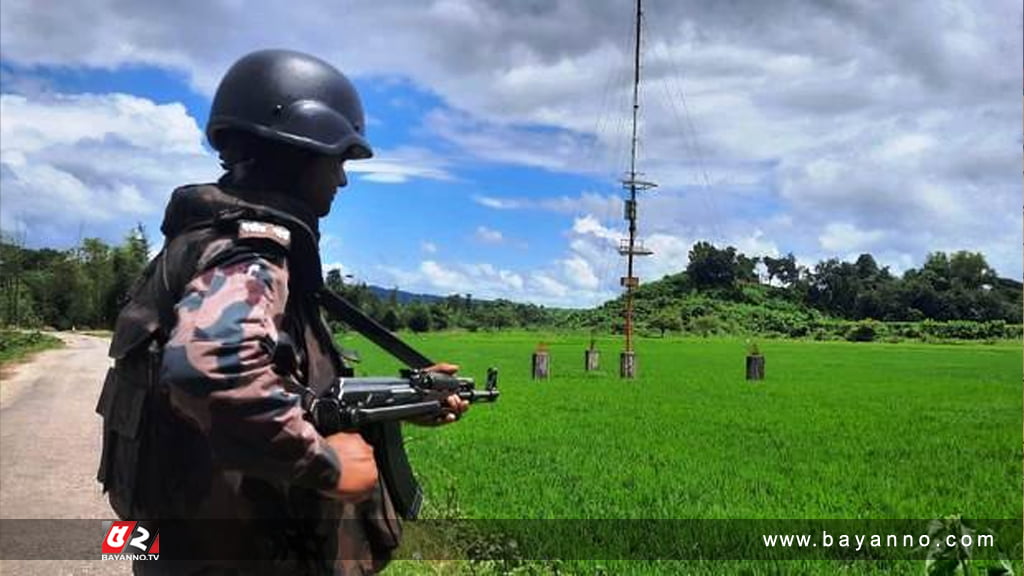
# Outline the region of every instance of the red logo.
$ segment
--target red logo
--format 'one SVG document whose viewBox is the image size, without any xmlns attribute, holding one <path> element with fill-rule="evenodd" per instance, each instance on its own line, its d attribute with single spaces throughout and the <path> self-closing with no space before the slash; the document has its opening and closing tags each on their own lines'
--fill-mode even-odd
<svg viewBox="0 0 1024 576">
<path fill-rule="evenodd" d="M 159 554 L 159 534 L 153 533 L 136 521 L 115 521 L 107 528 L 102 544 L 102 553 L 106 555 L 111 554 L 115 555 L 128 554 Z"/>
</svg>

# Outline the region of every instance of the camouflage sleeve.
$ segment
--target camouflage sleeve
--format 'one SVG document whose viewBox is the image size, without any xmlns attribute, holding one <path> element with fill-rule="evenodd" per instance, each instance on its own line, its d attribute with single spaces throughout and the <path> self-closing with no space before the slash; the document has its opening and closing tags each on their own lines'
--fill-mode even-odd
<svg viewBox="0 0 1024 576">
<path fill-rule="evenodd" d="M 341 468 L 335 453 L 304 417 L 299 394 L 286 390 L 286 382 L 274 369 L 272 358 L 288 297 L 288 270 L 284 255 L 233 248 L 231 258 L 211 266 L 190 281 L 175 309 L 177 321 L 166 346 L 161 375 L 170 388 L 172 403 L 179 412 L 196 422 L 209 439 L 213 452 L 225 468 L 327 491 L 335 487 Z"/>
</svg>

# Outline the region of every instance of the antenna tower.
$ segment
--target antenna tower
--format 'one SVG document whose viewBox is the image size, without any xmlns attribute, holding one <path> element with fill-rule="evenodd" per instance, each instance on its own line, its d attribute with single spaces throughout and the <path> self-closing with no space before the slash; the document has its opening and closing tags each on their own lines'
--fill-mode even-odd
<svg viewBox="0 0 1024 576">
<path fill-rule="evenodd" d="M 642 174 L 637 171 L 638 139 L 639 92 L 641 75 L 641 40 L 642 0 L 636 0 L 636 12 L 633 89 L 632 108 L 632 136 L 630 169 L 628 175 L 622 181 L 623 187 L 629 191 L 629 197 L 624 204 L 624 217 L 628 222 L 629 237 L 620 241 L 618 252 L 627 258 L 627 275 L 620 279 L 620 283 L 625 289 L 624 333 L 625 347 L 620 357 L 620 377 L 631 379 L 635 377 L 636 364 L 633 329 L 633 307 L 634 291 L 639 285 L 639 278 L 634 275 L 634 257 L 652 255 L 653 251 L 645 247 L 642 241 L 637 238 L 637 193 L 657 187 L 655 183 L 639 179 Z"/>
</svg>

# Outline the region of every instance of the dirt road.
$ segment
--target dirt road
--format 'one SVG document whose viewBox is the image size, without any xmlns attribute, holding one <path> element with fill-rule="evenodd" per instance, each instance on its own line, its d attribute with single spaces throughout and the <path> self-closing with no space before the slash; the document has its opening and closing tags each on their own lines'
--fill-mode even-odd
<svg viewBox="0 0 1024 576">
<path fill-rule="evenodd" d="M 7 372 L 0 382 L 0 519 L 97 519 L 97 553 L 102 539 L 100 520 L 115 518 L 99 488 L 95 475 L 99 458 L 101 421 L 94 409 L 109 362 L 106 353 L 109 340 L 74 334 L 59 334 L 66 344 L 65 348 L 40 353 L 30 361 Z M 22 561 L 0 560 L 0 572 L 6 576 L 36 574 L 130 574 L 130 566 L 127 562 L 105 561 Z"/>
</svg>

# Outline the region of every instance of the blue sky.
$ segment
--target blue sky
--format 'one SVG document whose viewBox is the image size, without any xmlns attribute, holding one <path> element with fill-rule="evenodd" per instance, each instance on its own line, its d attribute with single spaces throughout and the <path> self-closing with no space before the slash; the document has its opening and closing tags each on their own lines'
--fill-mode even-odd
<svg viewBox="0 0 1024 576">
<path fill-rule="evenodd" d="M 349 164 L 351 181 L 322 225 L 324 262 L 371 283 L 436 294 L 463 293 L 570 307 L 591 306 L 616 294 L 623 266 L 614 245 L 625 233 L 618 180 L 628 166 L 630 12 L 622 2 L 548 1 L 509 3 L 462 0 L 303 5 L 308 12 L 265 1 L 244 12 L 235 3 L 82 3 L 52 14 L 28 1 L 9 0 L 0 7 L 0 225 L 35 246 L 69 247 L 82 235 L 116 241 L 141 220 L 156 243 L 163 206 L 174 186 L 216 178 L 219 168 L 201 133 L 217 81 L 232 61 L 255 48 L 286 47 L 312 52 L 349 73 L 363 97 L 376 158 Z M 719 3 L 650 1 L 644 26 L 645 57 L 640 168 L 661 186 L 641 201 L 641 235 L 656 254 L 641 264 L 640 277 L 650 280 L 685 268 L 688 248 L 699 239 L 734 245 L 749 255 L 795 254 L 804 263 L 868 252 L 897 271 L 919 265 L 930 250 L 981 250 L 1002 276 L 1021 277 L 1021 9 L 1018 3 L 908 2 L 881 10 L 862 5 L 822 6 L 812 2 L 740 3 L 725 12 Z"/>
</svg>

